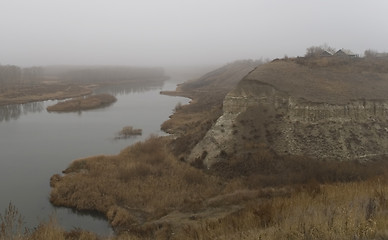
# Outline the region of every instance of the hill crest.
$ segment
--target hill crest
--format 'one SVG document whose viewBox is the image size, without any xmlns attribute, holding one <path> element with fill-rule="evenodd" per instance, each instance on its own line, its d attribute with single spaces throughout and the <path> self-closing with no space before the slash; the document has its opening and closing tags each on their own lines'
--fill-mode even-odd
<svg viewBox="0 0 388 240">
<path fill-rule="evenodd" d="M 317 159 L 352 160 L 364 160 L 379 157 L 388 154 L 388 99 L 384 93 L 388 93 L 388 84 L 387 63 L 375 60 L 361 59 L 351 60 L 336 59 L 322 63 L 320 59 L 307 60 L 303 59 L 292 59 L 276 61 L 259 66 L 251 72 L 225 97 L 223 105 L 223 114 L 208 132 L 201 142 L 192 150 L 189 161 L 197 161 L 201 158 L 207 167 L 211 167 L 214 163 L 258 151 L 258 146 L 268 146 L 280 155 L 302 155 Z"/>
</svg>

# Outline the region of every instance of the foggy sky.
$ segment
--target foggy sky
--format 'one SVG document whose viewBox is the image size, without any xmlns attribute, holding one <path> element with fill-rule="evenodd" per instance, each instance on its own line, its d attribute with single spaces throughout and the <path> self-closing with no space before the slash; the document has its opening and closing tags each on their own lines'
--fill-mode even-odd
<svg viewBox="0 0 388 240">
<path fill-rule="evenodd" d="M 132 65 L 158 65 L 222 64 L 239 59 L 254 59 L 283 57 L 286 53 L 289 57 L 304 55 L 306 48 L 315 45 L 327 44 L 337 49 L 345 48 L 361 54 L 367 49 L 388 52 L 388 1 L 384 0 L 207 0 L 48 0 L 0 0 L 0 63 L 24 66 L 62 64 L 109 64 Z"/>
</svg>

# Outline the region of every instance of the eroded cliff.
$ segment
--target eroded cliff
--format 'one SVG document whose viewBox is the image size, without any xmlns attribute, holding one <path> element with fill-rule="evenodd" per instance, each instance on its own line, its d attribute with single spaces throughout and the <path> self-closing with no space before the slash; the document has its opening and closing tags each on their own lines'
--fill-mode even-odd
<svg viewBox="0 0 388 240">
<path fill-rule="evenodd" d="M 388 83 L 385 71 L 363 68 L 363 72 L 358 74 L 354 70 L 366 65 L 359 62 L 349 62 L 345 64 L 346 69 L 336 66 L 313 67 L 294 62 L 284 62 L 280 61 L 261 66 L 249 74 L 240 82 L 238 86 L 225 97 L 223 107 L 223 114 L 209 131 L 201 142 L 192 150 L 189 161 L 202 160 L 208 168 L 215 163 L 249 151 L 262 145 L 268 146 L 280 155 L 287 154 L 308 156 L 319 159 L 352 160 L 364 160 L 383 155 L 388 153 L 388 101 L 383 93 L 388 93 Z"/>
</svg>

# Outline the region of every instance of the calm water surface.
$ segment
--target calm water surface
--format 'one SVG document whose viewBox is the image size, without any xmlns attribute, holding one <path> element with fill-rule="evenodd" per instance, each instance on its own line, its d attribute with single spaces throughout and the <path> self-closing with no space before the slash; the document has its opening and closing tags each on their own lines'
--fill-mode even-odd
<svg viewBox="0 0 388 240">
<path fill-rule="evenodd" d="M 72 160 L 100 154 L 109 155 L 119 153 L 121 149 L 138 141 L 143 140 L 153 134 L 163 135 L 160 129 L 161 123 L 168 119 L 177 103 L 188 103 L 188 99 L 177 97 L 163 96 L 158 93 L 162 90 L 175 90 L 175 83 L 165 81 L 164 85 L 154 86 L 130 86 L 132 85 L 108 87 L 95 91 L 114 94 L 118 101 L 109 107 L 77 113 L 47 113 L 46 107 L 55 103 L 55 101 L 48 101 L 29 104 L 0 107 L 0 213 L 2 214 L 10 202 L 15 205 L 23 216 L 27 227 L 35 227 L 42 221 L 48 220 L 49 216 L 54 214 L 61 226 L 68 230 L 77 227 L 89 230 L 105 236 L 112 234 L 112 230 L 107 222 L 102 218 L 78 214 L 67 208 L 55 208 L 49 202 L 49 179 L 54 173 L 59 173 L 67 167 Z M 143 135 L 125 140 L 114 140 L 115 134 L 127 125 L 143 129 Z"/>
</svg>

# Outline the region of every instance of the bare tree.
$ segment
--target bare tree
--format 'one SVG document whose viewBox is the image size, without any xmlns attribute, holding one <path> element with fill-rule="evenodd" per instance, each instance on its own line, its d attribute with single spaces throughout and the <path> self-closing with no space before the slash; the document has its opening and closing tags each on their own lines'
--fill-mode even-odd
<svg viewBox="0 0 388 240">
<path fill-rule="evenodd" d="M 388 53 L 384 52 L 379 52 L 375 50 L 374 50 L 369 49 L 364 51 L 364 56 L 367 58 L 385 57 L 384 58 L 388 57 Z"/>
<path fill-rule="evenodd" d="M 306 49 L 306 52 L 305 57 L 317 57 L 321 55 L 325 51 L 331 54 L 334 54 L 336 50 L 334 49 L 336 48 L 331 47 L 326 44 L 322 44 L 324 45 L 316 46 L 312 46 Z"/>
<path fill-rule="evenodd" d="M 17 85 L 21 83 L 21 68 L 13 65 L 0 65 L 0 89 L 4 91 L 5 90 L 9 88 L 11 86 Z"/>
</svg>

